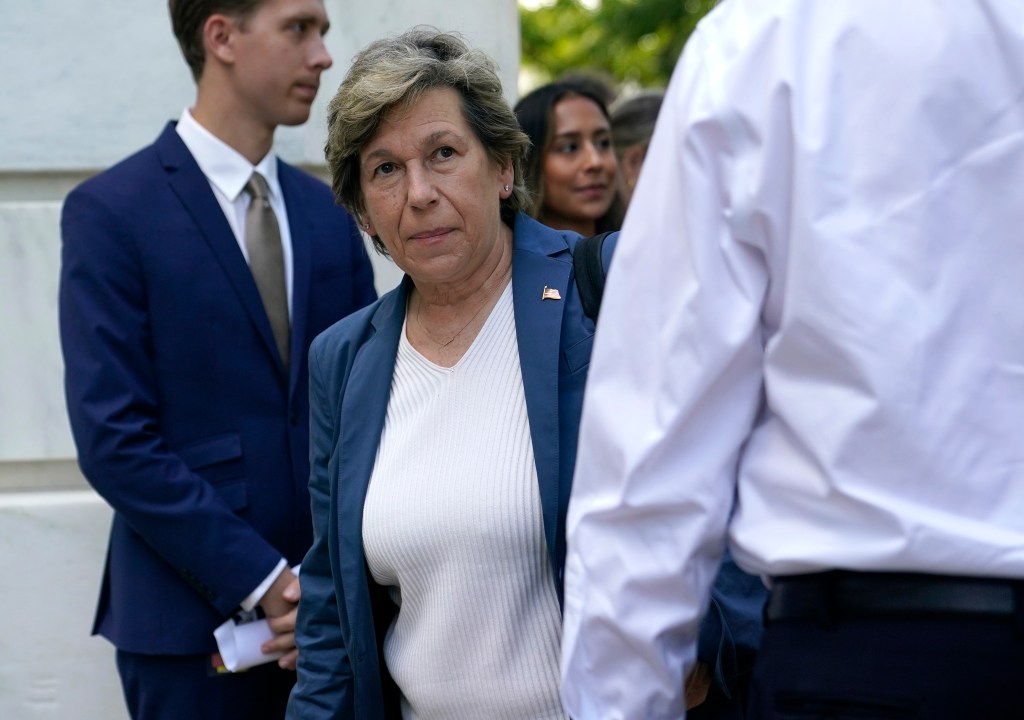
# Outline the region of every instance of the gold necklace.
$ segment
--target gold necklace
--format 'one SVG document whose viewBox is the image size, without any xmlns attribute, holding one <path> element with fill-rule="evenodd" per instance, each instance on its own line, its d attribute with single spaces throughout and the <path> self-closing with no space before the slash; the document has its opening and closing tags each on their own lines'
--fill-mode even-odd
<svg viewBox="0 0 1024 720">
<path fill-rule="evenodd" d="M 439 341 L 434 334 L 429 331 L 422 322 L 421 317 L 421 313 L 423 301 L 420 299 L 417 305 L 415 316 L 416 322 L 424 333 L 437 345 L 439 349 L 444 349 L 453 343 L 470 324 L 479 316 L 482 311 L 488 304 L 493 295 L 493 291 L 485 293 L 483 301 L 470 319 L 453 335 L 447 341 Z M 502 282 L 498 284 L 499 290 L 503 290 L 507 282 L 507 279 L 511 272 L 511 266 L 504 274 Z"/>
</svg>

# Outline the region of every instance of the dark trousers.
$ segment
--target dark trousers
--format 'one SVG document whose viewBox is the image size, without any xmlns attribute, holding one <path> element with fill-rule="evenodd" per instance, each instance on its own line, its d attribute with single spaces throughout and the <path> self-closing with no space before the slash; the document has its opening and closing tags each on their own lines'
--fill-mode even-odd
<svg viewBox="0 0 1024 720">
<path fill-rule="evenodd" d="M 210 656 L 158 656 L 130 653 L 117 650 L 117 662 L 128 709 L 133 720 L 282 720 L 291 688 L 295 680 L 295 673 L 282 670 L 273 662 L 240 673 L 210 674 Z"/>
<path fill-rule="evenodd" d="M 754 669 L 749 716 L 756 720 L 859 719 L 918 718 L 922 720 L 1019 720 L 1024 717 L 1024 644 L 1013 620 L 962 616 L 925 618 L 788 619 L 768 622 Z"/>
</svg>

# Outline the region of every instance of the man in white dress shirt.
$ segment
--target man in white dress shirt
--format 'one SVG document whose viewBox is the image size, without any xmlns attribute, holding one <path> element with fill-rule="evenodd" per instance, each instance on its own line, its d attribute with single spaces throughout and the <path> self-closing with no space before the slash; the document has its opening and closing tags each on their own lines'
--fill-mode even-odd
<svg viewBox="0 0 1024 720">
<path fill-rule="evenodd" d="M 729 0 L 707 16 L 690 40 L 673 77 L 609 277 L 585 401 L 573 499 L 569 512 L 563 676 L 566 707 L 576 720 L 682 718 L 684 673 L 693 663 L 699 621 L 725 544 L 740 565 L 772 582 L 765 634 L 755 670 L 751 712 L 756 717 L 1024 718 L 1024 591 L 1024 284 L 1024 4 L 1016 0 L 905 0 L 895 4 L 856 0 Z"/>
</svg>

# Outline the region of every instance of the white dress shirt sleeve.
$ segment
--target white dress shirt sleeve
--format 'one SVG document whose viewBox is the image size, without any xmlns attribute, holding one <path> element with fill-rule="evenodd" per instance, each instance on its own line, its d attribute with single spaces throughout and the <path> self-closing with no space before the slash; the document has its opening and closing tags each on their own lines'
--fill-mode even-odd
<svg viewBox="0 0 1024 720">
<path fill-rule="evenodd" d="M 241 602 L 240 607 L 247 612 L 251 611 L 257 606 L 271 586 L 278 577 L 284 570 L 287 565 L 286 559 L 282 558 L 271 572 L 254 591 Z"/>
<path fill-rule="evenodd" d="M 745 129 L 717 116 L 714 49 L 697 30 L 673 77 L 609 275 L 588 380 L 572 499 L 569 508 L 562 667 L 564 707 L 577 720 L 654 720 L 684 716 L 683 675 L 694 664 L 699 626 L 724 549 L 726 528 L 734 497 L 737 459 L 760 406 L 762 376 L 761 311 L 768 275 L 760 248 L 735 234 L 744 201 L 733 191 L 733 177 L 746 162 L 735 146 Z"/>
</svg>

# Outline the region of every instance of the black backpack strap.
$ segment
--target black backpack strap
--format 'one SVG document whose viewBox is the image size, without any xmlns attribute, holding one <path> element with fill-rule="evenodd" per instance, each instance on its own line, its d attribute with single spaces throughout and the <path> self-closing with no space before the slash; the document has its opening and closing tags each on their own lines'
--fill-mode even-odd
<svg viewBox="0 0 1024 720">
<path fill-rule="evenodd" d="M 602 258 L 602 249 L 605 238 L 611 233 L 607 232 L 584 238 L 578 241 L 573 252 L 573 262 L 575 278 L 583 309 L 587 317 L 596 321 L 599 311 L 605 283 L 605 270 Z"/>
</svg>

